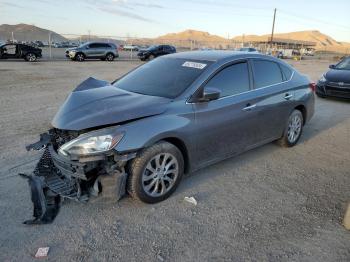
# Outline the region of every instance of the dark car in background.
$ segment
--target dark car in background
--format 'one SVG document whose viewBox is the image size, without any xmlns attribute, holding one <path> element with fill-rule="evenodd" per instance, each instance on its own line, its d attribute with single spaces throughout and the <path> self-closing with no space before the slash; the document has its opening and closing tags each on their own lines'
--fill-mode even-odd
<svg viewBox="0 0 350 262">
<path fill-rule="evenodd" d="M 317 83 L 316 94 L 320 97 L 324 98 L 328 96 L 333 97 L 346 98 L 350 98 L 350 57 L 346 57 L 341 60 L 338 64 L 329 66 L 330 70 L 324 74 L 322 76 Z"/>
<path fill-rule="evenodd" d="M 15 44 L 9 43 L 11 44 L 4 44 L 0 45 L 0 59 L 23 59 L 26 61 L 33 62 L 42 57 L 42 49 L 33 46 L 22 44 Z"/>
<path fill-rule="evenodd" d="M 78 46 L 80 47 L 68 48 L 66 51 L 66 57 L 70 58 L 72 60 L 81 62 L 85 60 L 86 59 L 99 59 L 108 61 L 112 61 L 116 58 L 119 57 L 118 49 L 116 45 L 112 43 L 94 42 L 88 42 Z"/>
<path fill-rule="evenodd" d="M 247 52 L 259 53 L 257 49 L 249 47 L 244 47 L 240 48 L 236 51 Z"/>
<path fill-rule="evenodd" d="M 144 49 L 140 50 L 137 54 L 141 61 L 151 60 L 157 57 L 169 54 L 176 53 L 176 49 L 174 46 L 168 45 L 154 45 Z"/>
<path fill-rule="evenodd" d="M 220 51 L 194 51 L 173 54 L 158 58 L 135 69 L 112 83 L 90 78 L 79 85 L 68 97 L 55 116 L 52 122 L 52 129 L 41 135 L 40 141 L 27 147 L 27 149 L 45 150 L 33 174 L 29 177 L 32 190 L 32 198 L 37 210 L 46 210 L 46 203 L 59 203 L 61 197 L 85 201 L 91 196 L 97 196 L 102 191 L 102 197 L 120 197 L 126 191 L 135 198 L 148 203 L 154 203 L 164 200 L 172 194 L 179 184 L 184 173 L 190 172 L 251 149 L 276 140 L 283 146 L 290 147 L 296 145 L 303 131 L 303 127 L 314 114 L 314 85 L 309 79 L 281 60 L 268 56 L 251 53 Z M 34 212 L 37 221 L 44 218 L 43 212 Z M 46 202 L 34 201 L 45 196 Z"/>
</svg>

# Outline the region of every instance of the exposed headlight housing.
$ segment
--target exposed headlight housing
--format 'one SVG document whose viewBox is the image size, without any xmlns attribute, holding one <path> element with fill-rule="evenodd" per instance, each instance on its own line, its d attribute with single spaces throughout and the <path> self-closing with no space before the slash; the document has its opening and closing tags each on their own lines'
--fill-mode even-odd
<svg viewBox="0 0 350 262">
<path fill-rule="evenodd" d="M 107 128 L 83 134 L 69 142 L 64 144 L 59 148 L 58 153 L 64 156 L 72 155 L 83 156 L 95 155 L 101 153 L 109 151 L 113 148 L 120 142 L 124 135 L 124 133 L 118 131 L 118 127 L 110 127 L 112 128 Z"/>
<path fill-rule="evenodd" d="M 319 82 L 323 83 L 327 81 L 327 80 L 323 74 L 319 80 Z"/>
</svg>

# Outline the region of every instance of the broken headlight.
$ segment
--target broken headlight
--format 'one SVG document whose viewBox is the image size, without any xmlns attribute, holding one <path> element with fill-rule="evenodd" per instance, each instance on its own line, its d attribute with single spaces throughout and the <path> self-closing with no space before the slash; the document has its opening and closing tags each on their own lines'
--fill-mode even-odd
<svg viewBox="0 0 350 262">
<path fill-rule="evenodd" d="M 61 155 L 65 156 L 70 155 L 76 155 L 81 156 L 92 155 L 105 152 L 110 150 L 120 142 L 124 135 L 124 133 L 119 132 L 115 126 L 111 128 L 107 128 L 83 134 L 69 142 L 64 144 L 60 147 L 58 151 Z"/>
</svg>

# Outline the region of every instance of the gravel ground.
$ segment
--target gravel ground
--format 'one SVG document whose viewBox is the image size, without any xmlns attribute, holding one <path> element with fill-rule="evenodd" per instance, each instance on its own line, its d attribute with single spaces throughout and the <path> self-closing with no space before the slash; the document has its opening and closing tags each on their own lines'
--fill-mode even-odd
<svg viewBox="0 0 350 262">
<path fill-rule="evenodd" d="M 40 154 L 25 152 L 24 145 L 37 140 L 37 135 L 48 129 L 50 121 L 69 92 L 80 82 L 90 76 L 111 81 L 138 65 L 138 62 L 124 62 L 118 61 L 111 63 L 96 61 L 81 63 L 65 61 L 29 63 L 7 61 L 0 63 L 0 219 L 0 261 L 31 261 L 38 247 L 50 246 L 49 260 L 58 261 L 350 261 L 350 234 L 341 225 L 346 206 L 350 199 L 350 150 L 350 102 L 328 99 L 316 99 L 316 115 L 305 128 L 301 141 L 296 147 L 289 149 L 281 148 L 274 144 L 269 144 L 194 173 L 184 179 L 174 195 L 162 203 L 151 205 L 139 203 L 127 197 L 116 204 L 98 202 L 87 204 L 65 201 L 53 225 L 27 226 L 21 223 L 31 217 L 32 211 L 27 182 L 17 176 L 17 172 L 30 172 Z M 311 61 L 293 62 L 295 67 L 315 80 L 326 70 L 330 61 Z M 183 201 L 185 196 L 194 196 L 199 203 L 196 207 Z"/>
</svg>

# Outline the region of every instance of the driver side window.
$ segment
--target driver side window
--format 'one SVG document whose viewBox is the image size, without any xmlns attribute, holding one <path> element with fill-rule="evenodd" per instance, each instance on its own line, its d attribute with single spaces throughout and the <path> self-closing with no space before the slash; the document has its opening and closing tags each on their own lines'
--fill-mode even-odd
<svg viewBox="0 0 350 262">
<path fill-rule="evenodd" d="M 247 62 L 243 62 L 234 64 L 227 67 L 218 72 L 214 77 L 213 76 L 205 86 L 218 89 L 221 91 L 220 97 L 225 97 L 227 96 L 239 94 L 250 90 L 249 75 L 248 65 Z"/>
</svg>

